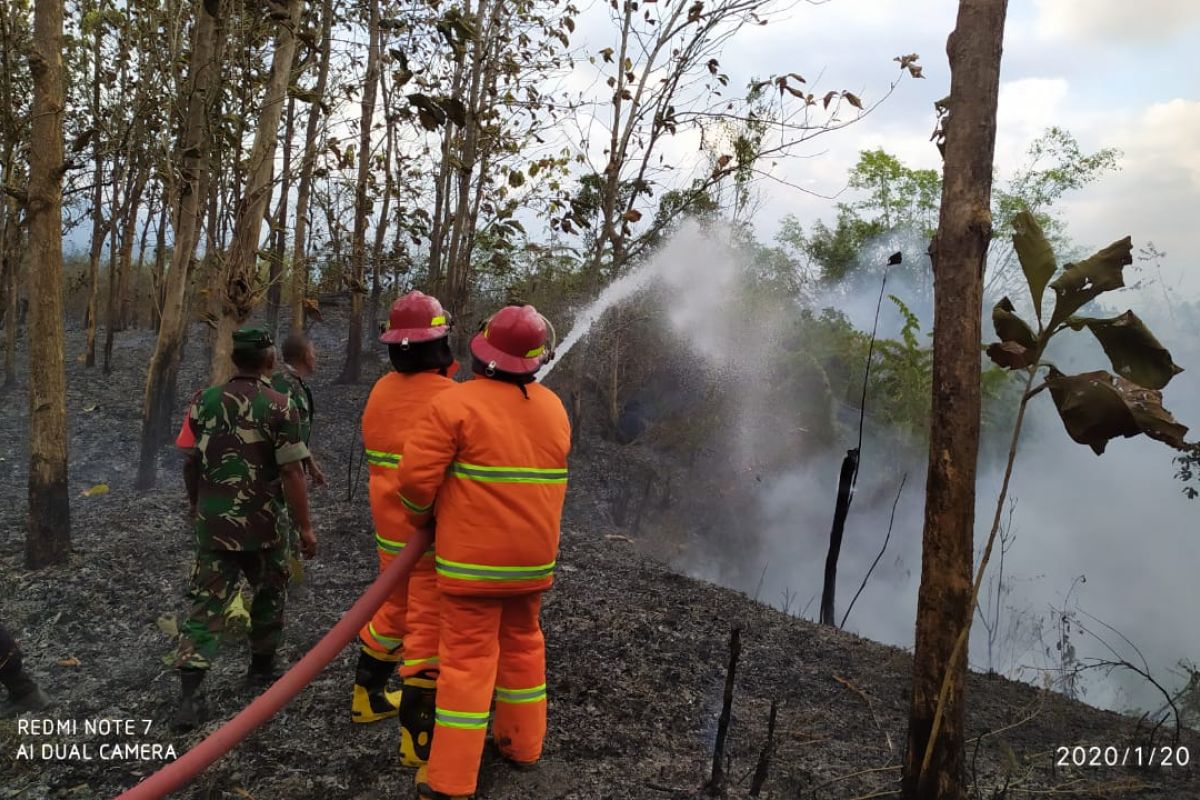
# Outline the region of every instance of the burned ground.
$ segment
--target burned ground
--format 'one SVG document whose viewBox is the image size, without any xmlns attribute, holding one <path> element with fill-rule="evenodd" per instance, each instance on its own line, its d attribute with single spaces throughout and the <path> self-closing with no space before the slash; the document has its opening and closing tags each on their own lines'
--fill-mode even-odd
<svg viewBox="0 0 1200 800">
<path fill-rule="evenodd" d="M 770 703 L 779 703 L 777 731 L 762 798 L 880 798 L 896 786 L 904 742 L 910 658 L 905 652 L 798 620 L 732 591 L 678 576 L 646 553 L 664 551 L 652 527 L 612 517 L 621 495 L 639 491 L 637 478 L 655 456 L 644 449 L 593 443 L 574 458 L 558 580 L 543 606 L 549 660 L 550 731 L 543 763 L 532 772 L 515 772 L 488 758 L 481 777 L 480 798 L 666 798 L 699 795 L 709 775 L 733 627 L 740 629 L 741 649 L 728 742 L 727 796 L 746 796 L 764 744 Z M 154 341 L 145 331 L 120 335 L 111 377 L 74 362 L 83 336 L 74 330 L 68 336 L 74 553 L 69 566 L 31 573 L 20 568 L 24 525 L 26 395 L 23 382 L 6 391 L 0 413 L 0 574 L 0 618 L 22 641 L 28 664 L 58 704 L 43 717 L 78 720 L 108 717 L 154 720 L 146 740 L 186 750 L 250 700 L 239 684 L 246 660 L 244 642 L 228 642 L 206 686 L 216 719 L 198 733 L 176 737 L 167 727 L 178 688 L 162 660 L 173 644 L 157 621 L 180 613 L 192 553 L 175 453 L 164 455 L 158 490 L 140 495 L 133 491 L 144 364 Z M 1124 746 L 1170 743 L 1170 732 L 1002 679 L 973 674 L 969 688 L 970 774 L 976 797 L 1200 797 L 1200 771 L 1194 766 L 1167 769 L 1055 768 L 1056 747 L 1077 745 Z M 410 798 L 412 778 L 397 765 L 395 722 L 352 726 L 348 710 L 355 647 L 350 646 L 280 714 L 178 794 L 196 798 Z M 291 598 L 284 661 L 291 664 L 320 638 L 375 576 L 375 562 L 363 473 L 351 465 L 357 417 L 370 385 L 334 386 L 339 338 L 333 328 L 317 327 L 325 363 L 316 383 L 316 448 L 332 484 L 312 495 L 322 551 Z M 155 769 L 154 762 L 45 762 L 14 759 L 20 744 L 86 741 L 87 737 L 22 737 L 11 720 L 0 721 L 1 798 L 100 798 L 112 796 Z M 196 328 L 180 388 L 197 387 L 205 366 Z M 1200 737 L 1186 731 L 1182 743 L 1200 760 Z M 103 482 L 110 491 L 85 497 L 80 493 Z"/>
</svg>

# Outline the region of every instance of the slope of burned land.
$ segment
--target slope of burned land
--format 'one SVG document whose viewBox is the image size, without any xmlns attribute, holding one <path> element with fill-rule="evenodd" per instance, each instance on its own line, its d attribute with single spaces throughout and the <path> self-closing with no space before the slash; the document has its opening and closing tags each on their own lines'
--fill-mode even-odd
<svg viewBox="0 0 1200 800">
<path fill-rule="evenodd" d="M 558 581 L 543 607 L 549 659 L 550 732 L 542 765 L 532 772 L 515 772 L 488 756 L 478 792 L 481 798 L 666 798 L 699 795 L 710 773 L 732 629 L 740 630 L 741 650 L 727 747 L 726 796 L 747 797 L 766 737 L 770 703 L 778 701 L 778 724 L 761 798 L 877 798 L 895 787 L 904 743 L 910 661 L 908 653 L 792 618 L 734 592 L 674 574 L 613 524 L 606 509 L 632 450 L 595 445 L 574 459 Z M 69 363 L 74 554 L 69 566 L 29 574 L 21 568 L 25 480 L 25 386 L 10 388 L 0 409 L 0 492 L 7 501 L 0 509 L 0 617 L 21 639 L 31 668 L 59 703 L 42 717 L 57 719 L 133 718 L 153 720 L 148 735 L 123 739 L 173 745 L 181 753 L 251 699 L 239 686 L 246 659 L 243 642 L 228 642 L 207 684 L 215 721 L 193 735 L 176 736 L 167 729 L 178 687 L 162 659 L 172 646 L 159 618 L 181 614 L 191 554 L 176 453 L 164 455 L 158 490 L 140 495 L 133 490 L 143 368 L 153 343 L 145 331 L 121 335 L 112 376 Z M 1154 769 L 1055 767 L 1058 746 L 1168 744 L 1172 733 L 1001 678 L 971 676 L 969 770 L 976 797 L 1200 797 L 1196 766 Z M 396 729 L 390 721 L 360 728 L 349 722 L 348 706 L 355 647 L 350 646 L 280 714 L 178 795 L 196 798 L 411 798 L 411 776 L 395 762 Z M 316 383 L 316 446 L 332 485 L 313 494 L 322 551 L 291 600 L 283 660 L 291 664 L 321 637 L 375 576 L 375 562 L 363 473 L 357 469 L 355 428 L 370 386 L 332 386 L 340 345 L 335 329 L 317 327 L 324 363 Z M 0 721 L 1 798 L 109 798 L 154 769 L 155 762 L 15 760 L 21 744 L 101 742 L 85 736 L 20 736 L 13 720 Z M 204 371 L 203 354 L 190 345 L 180 390 L 197 386 Z M 1200 761 L 1200 737 L 1185 731 L 1181 743 Z M 68 354 L 81 352 L 81 333 L 69 332 Z M 83 498 L 82 492 L 103 482 L 108 492 Z"/>
</svg>

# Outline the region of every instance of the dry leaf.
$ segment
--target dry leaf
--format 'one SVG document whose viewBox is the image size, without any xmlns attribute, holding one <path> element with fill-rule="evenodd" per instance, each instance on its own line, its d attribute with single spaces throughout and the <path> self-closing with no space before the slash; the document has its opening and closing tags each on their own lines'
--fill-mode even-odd
<svg viewBox="0 0 1200 800">
<path fill-rule="evenodd" d="M 81 662 L 74 656 L 62 659 L 57 661 L 57 665 L 61 667 L 77 667 L 81 666 Z"/>
<path fill-rule="evenodd" d="M 94 404 L 87 406 L 83 407 L 83 411 L 88 413 L 93 412 L 98 410 L 99 408 L 98 404 Z"/>
<path fill-rule="evenodd" d="M 633 539 L 623 534 L 607 534 L 604 538 L 608 540 L 614 540 L 621 541 L 629 543 L 634 543 Z"/>
<path fill-rule="evenodd" d="M 86 497 L 92 497 L 102 495 L 109 492 L 109 486 L 105 483 L 99 483 L 86 490 L 81 493 L 81 496 Z"/>
</svg>

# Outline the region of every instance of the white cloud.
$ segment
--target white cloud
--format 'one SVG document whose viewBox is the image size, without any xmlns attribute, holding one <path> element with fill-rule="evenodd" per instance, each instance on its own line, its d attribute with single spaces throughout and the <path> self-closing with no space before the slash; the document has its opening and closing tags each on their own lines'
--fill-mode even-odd
<svg viewBox="0 0 1200 800">
<path fill-rule="evenodd" d="M 1100 246 L 1129 233 L 1138 247 L 1152 241 L 1169 255 L 1163 270 L 1170 285 L 1182 279 L 1180 286 L 1185 294 L 1194 297 L 1200 289 L 1200 275 L 1186 268 L 1200 244 L 1194 221 L 1200 202 L 1200 101 L 1177 99 L 1121 114 L 1113 114 L 1091 129 L 1076 130 L 1089 146 L 1112 146 L 1122 150 L 1121 173 L 1108 177 L 1064 203 L 1063 216 L 1069 222 L 1072 237 L 1091 246 Z"/>
<path fill-rule="evenodd" d="M 997 116 L 997 137 L 995 163 L 1003 171 L 1021 166 L 1025 160 L 1025 153 L 1030 143 L 1052 125 L 1063 125 L 1064 112 L 1070 93 L 1069 82 L 1062 78 L 1028 78 L 1001 83 Z"/>
<path fill-rule="evenodd" d="M 1127 0 L 1035 0 L 1038 15 L 1036 29 L 1039 35 L 1048 39 L 1064 39 L 1074 41 L 1120 42 L 1139 43 L 1164 41 L 1180 34 L 1200 22 L 1200 4 L 1194 0 L 1140 0 L 1134 3 Z"/>
</svg>

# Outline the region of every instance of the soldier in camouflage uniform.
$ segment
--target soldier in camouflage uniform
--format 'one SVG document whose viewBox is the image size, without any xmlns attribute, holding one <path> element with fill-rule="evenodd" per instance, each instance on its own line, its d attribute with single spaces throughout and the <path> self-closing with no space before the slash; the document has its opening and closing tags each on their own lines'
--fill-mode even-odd
<svg viewBox="0 0 1200 800">
<path fill-rule="evenodd" d="M 309 449 L 309 456 L 301 462 L 314 487 L 324 486 L 326 482 L 324 474 L 311 451 L 311 436 L 314 406 L 312 392 L 305 379 L 313 374 L 316 368 L 316 351 L 311 341 L 303 332 L 292 332 L 284 339 L 281 349 L 284 365 L 272 375 L 272 387 L 289 398 L 297 408 L 302 440 Z M 289 525 L 288 549 L 293 558 L 298 557 L 299 532 L 295 525 Z M 293 573 L 292 581 L 299 581 L 300 577 Z M 293 568 L 298 567 L 297 563 L 293 561 Z"/>
<path fill-rule="evenodd" d="M 189 589 L 190 613 L 182 628 L 174 667 L 180 669 L 183 698 L 176 719 L 177 728 L 188 729 L 202 722 L 206 710 L 198 689 L 216 651 L 227 605 L 243 574 L 255 592 L 250 611 L 251 664 L 246 678 L 249 685 L 266 687 L 274 680 L 274 655 L 281 639 L 288 580 L 287 539 L 292 519 L 299 531 L 300 548 L 307 559 L 316 555 L 316 540 L 310 521 L 302 461 L 310 455 L 301 435 L 299 413 L 288 397 L 271 388 L 269 378 L 275 366 L 273 340 L 264 328 L 243 328 L 234 334 L 233 360 L 238 372 L 227 383 L 205 389 L 192 406 L 188 422 L 196 442 L 185 463 L 185 480 L 195 520 L 197 555 Z"/>
</svg>

